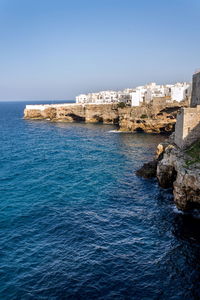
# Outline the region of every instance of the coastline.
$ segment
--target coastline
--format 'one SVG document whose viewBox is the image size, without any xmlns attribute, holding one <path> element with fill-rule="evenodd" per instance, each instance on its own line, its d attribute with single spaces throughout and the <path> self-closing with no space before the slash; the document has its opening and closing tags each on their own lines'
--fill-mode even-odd
<svg viewBox="0 0 200 300">
<path fill-rule="evenodd" d="M 162 143 L 158 144 L 156 151 L 156 155 L 154 159 L 149 162 L 144 164 L 140 169 L 136 171 L 136 175 L 146 178 L 151 178 L 156 177 L 160 187 L 165 189 L 172 188 L 174 198 L 174 202 L 176 206 L 179 210 L 185 211 L 189 211 L 200 208 L 200 162 L 198 154 L 195 153 L 195 158 L 193 149 L 199 148 L 199 141 L 198 141 L 189 147 L 185 149 L 181 149 L 175 144 L 174 139 L 174 133 L 169 138 L 169 139 Z"/>
<path fill-rule="evenodd" d="M 44 119 L 53 122 L 79 122 L 92 123 L 113 124 L 117 126 L 119 131 L 126 132 L 135 132 L 158 133 L 166 133 L 168 134 L 174 131 L 178 109 L 184 105 L 187 106 L 187 102 L 181 103 L 176 102 L 166 105 L 143 105 L 139 107 L 132 107 L 126 106 L 121 108 L 119 104 L 56 104 L 34 105 L 27 105 L 24 111 L 24 119 L 28 119 L 39 120 Z"/>
<path fill-rule="evenodd" d="M 71 122 L 94 123 L 110 124 L 118 126 L 116 132 L 128 133 L 133 132 L 138 132 L 163 134 L 171 134 L 175 128 L 177 114 L 180 108 L 187 105 L 187 103 L 178 104 L 174 103 L 169 106 L 159 106 L 147 105 L 139 107 L 126 107 L 122 108 L 115 104 L 81 104 L 68 103 L 64 104 L 27 105 L 24 111 L 24 119 L 29 120 L 46 120 L 52 122 Z M 166 142 L 158 145 L 157 150 L 157 155 L 156 159 L 144 165 L 141 169 L 136 172 L 137 176 L 142 176 L 146 178 L 157 177 L 160 186 L 164 188 L 173 187 L 174 201 L 178 209 L 185 210 L 189 210 L 193 208 L 199 207 L 200 201 L 200 179 L 199 166 L 195 164 L 188 167 L 186 161 L 188 157 L 186 153 L 177 147 L 174 141 L 174 134 Z"/>
</svg>

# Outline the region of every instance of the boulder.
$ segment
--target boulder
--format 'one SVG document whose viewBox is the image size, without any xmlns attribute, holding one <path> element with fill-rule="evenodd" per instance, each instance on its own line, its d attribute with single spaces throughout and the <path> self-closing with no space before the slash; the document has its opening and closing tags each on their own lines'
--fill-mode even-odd
<svg viewBox="0 0 200 300">
<path fill-rule="evenodd" d="M 136 175 L 142 177 L 147 178 L 151 178 L 156 177 L 157 164 L 158 162 L 156 159 L 154 160 L 144 164 L 140 169 L 136 171 Z"/>
</svg>

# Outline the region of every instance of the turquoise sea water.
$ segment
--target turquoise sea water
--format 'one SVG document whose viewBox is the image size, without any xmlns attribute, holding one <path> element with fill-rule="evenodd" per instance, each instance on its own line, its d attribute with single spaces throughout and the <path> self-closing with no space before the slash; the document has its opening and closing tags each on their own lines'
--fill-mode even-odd
<svg viewBox="0 0 200 300">
<path fill-rule="evenodd" d="M 165 138 L 158 135 L 136 134 L 122 134 L 111 132 L 114 126 L 71 123 L 52 123 L 45 121 L 28 121 L 22 119 L 25 102 L 0 103 L 0 280 L 0 299 L 4 300 L 25 299 L 153 299 L 198 299 L 200 295 L 199 283 L 200 275 L 200 243 L 199 231 L 200 220 L 192 216 L 179 213 L 174 207 L 170 191 L 165 191 L 159 188 L 155 180 L 147 180 L 136 177 L 135 172 L 142 163 L 149 160 L 153 154 L 156 145 Z"/>
</svg>

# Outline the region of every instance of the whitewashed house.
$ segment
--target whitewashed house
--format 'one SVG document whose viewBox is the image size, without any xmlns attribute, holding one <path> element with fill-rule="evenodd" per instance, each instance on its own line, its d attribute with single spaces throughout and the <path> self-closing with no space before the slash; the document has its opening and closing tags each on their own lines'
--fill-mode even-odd
<svg viewBox="0 0 200 300">
<path fill-rule="evenodd" d="M 88 99 L 88 95 L 84 94 L 80 94 L 80 95 L 76 97 L 76 103 L 86 103 Z"/>
<path fill-rule="evenodd" d="M 182 101 L 187 98 L 190 97 L 191 93 L 191 84 L 187 83 L 183 82 L 185 83 L 177 83 L 171 87 L 171 100 L 174 101 L 178 101 L 178 102 Z"/>
<path fill-rule="evenodd" d="M 145 100 L 145 96 L 147 89 L 143 86 L 138 86 L 135 90 L 135 91 L 131 93 L 132 97 L 131 106 L 138 106 L 142 104 Z"/>
<path fill-rule="evenodd" d="M 158 98 L 163 98 L 163 101 L 177 101 L 179 102 L 185 99 L 189 99 L 191 95 L 191 83 L 177 83 L 173 85 L 172 84 L 162 85 L 157 85 L 154 81 L 144 86 L 139 86 L 134 89 L 128 88 L 122 91 L 115 91 L 111 90 L 107 91 L 101 91 L 97 93 L 82 94 L 76 97 L 76 103 L 94 103 L 100 104 L 117 103 L 122 102 L 126 104 L 131 104 L 131 106 L 139 106 L 143 103 L 150 103 L 153 99 Z"/>
</svg>

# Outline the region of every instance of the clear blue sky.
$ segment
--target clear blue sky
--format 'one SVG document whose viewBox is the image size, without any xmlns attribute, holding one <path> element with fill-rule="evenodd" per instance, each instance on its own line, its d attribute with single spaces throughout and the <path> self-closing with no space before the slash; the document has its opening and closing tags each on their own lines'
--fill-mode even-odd
<svg viewBox="0 0 200 300">
<path fill-rule="evenodd" d="M 107 89 L 120 89 L 128 87 L 134 87 L 138 85 L 153 81 L 160 83 L 170 83 L 178 81 L 190 81 L 195 68 L 200 68 L 200 0 L 74 0 L 0 0 L 0 100 L 33 100 L 74 99 L 77 94 Z"/>
</svg>

